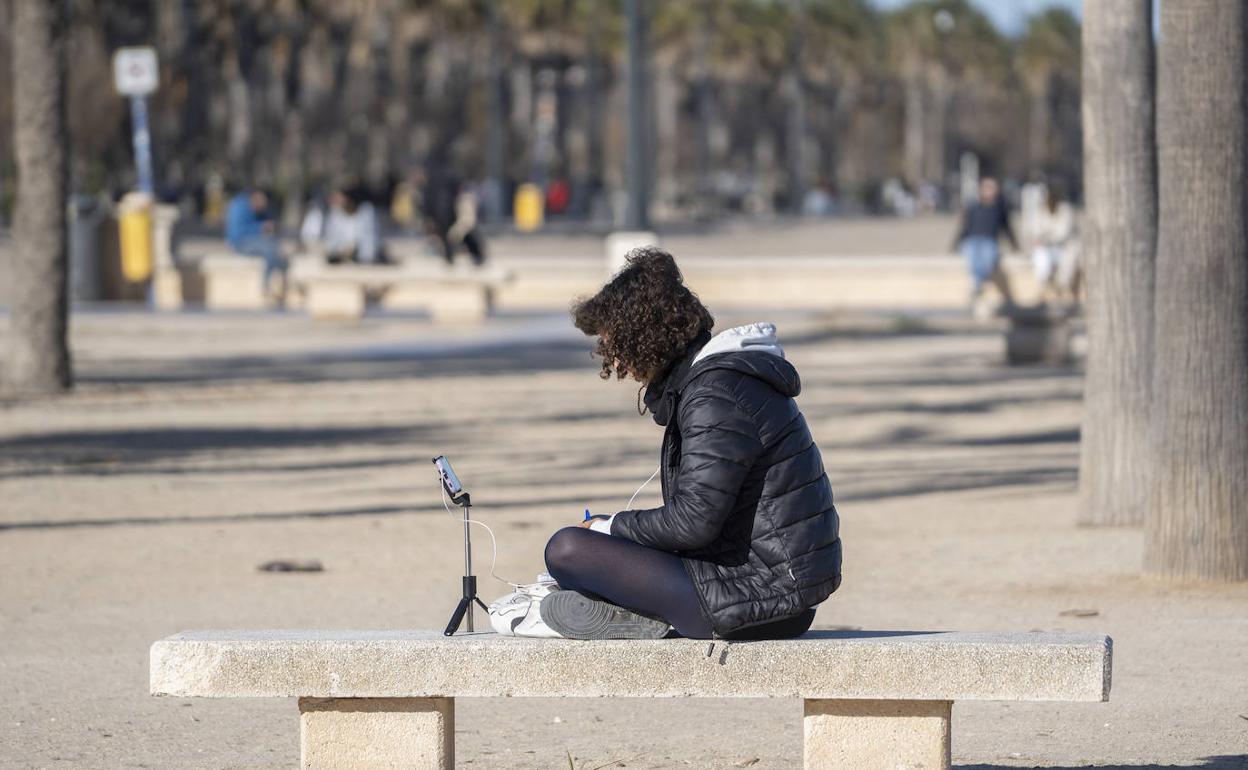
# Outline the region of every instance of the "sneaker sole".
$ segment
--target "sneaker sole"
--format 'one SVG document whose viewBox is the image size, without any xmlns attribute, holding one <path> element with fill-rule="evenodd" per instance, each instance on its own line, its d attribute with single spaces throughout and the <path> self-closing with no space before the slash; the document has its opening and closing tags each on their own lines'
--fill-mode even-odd
<svg viewBox="0 0 1248 770">
<path fill-rule="evenodd" d="M 670 629 L 669 624 L 646 617 L 604 601 L 594 600 L 574 590 L 553 592 L 541 601 L 539 609 L 542 620 L 564 638 L 583 640 L 622 639 L 662 639 Z"/>
</svg>

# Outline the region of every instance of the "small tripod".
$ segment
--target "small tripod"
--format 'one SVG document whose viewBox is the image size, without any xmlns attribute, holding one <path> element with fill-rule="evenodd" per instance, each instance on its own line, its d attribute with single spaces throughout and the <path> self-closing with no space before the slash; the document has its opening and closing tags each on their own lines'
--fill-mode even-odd
<svg viewBox="0 0 1248 770">
<path fill-rule="evenodd" d="M 464 554 L 465 566 L 462 581 L 462 596 L 453 613 L 444 632 L 447 637 L 458 631 L 466 616 L 468 633 L 474 632 L 473 609 L 474 602 L 484 610 L 489 609 L 477 595 L 476 577 L 472 573 L 472 556 L 470 534 L 470 511 L 471 503 L 469 494 L 463 490 L 445 458 L 439 457 L 433 461 L 439 468 L 441 480 L 453 503 L 460 506 L 463 511 L 464 543 Z M 443 461 L 445 468 L 438 462 Z"/>
</svg>

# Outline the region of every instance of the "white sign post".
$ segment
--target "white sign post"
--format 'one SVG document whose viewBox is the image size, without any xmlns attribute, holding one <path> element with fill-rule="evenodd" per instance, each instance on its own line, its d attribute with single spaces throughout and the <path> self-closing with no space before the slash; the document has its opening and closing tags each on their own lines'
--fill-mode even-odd
<svg viewBox="0 0 1248 770">
<path fill-rule="evenodd" d="M 133 141 L 139 191 L 154 196 L 154 184 L 150 134 L 148 122 L 146 96 L 158 89 L 159 75 L 156 51 L 151 47 L 119 48 L 114 54 L 113 63 L 115 86 L 119 93 L 129 98 L 131 110 Z"/>
</svg>

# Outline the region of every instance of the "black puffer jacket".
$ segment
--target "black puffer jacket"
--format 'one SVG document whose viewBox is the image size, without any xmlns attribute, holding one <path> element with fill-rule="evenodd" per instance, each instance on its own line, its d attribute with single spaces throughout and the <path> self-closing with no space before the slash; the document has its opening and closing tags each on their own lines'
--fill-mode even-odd
<svg viewBox="0 0 1248 770">
<path fill-rule="evenodd" d="M 679 553 L 698 591 L 706 617 L 716 634 L 722 636 L 752 626 L 796 615 L 825 600 L 841 582 L 841 546 L 838 516 L 818 448 L 793 398 L 800 392 L 800 380 L 794 367 L 779 355 L 750 351 L 720 353 L 692 363 L 707 337 L 702 337 L 662 379 L 648 387 L 645 399 L 658 424 L 666 426 L 662 450 L 663 507 L 625 511 L 615 516 L 610 532 L 650 547 Z"/>
</svg>

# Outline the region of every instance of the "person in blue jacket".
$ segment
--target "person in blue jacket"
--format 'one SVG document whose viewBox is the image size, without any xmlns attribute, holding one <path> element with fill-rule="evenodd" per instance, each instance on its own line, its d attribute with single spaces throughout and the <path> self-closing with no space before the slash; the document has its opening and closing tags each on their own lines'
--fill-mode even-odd
<svg viewBox="0 0 1248 770">
<path fill-rule="evenodd" d="M 276 272 L 285 273 L 286 263 L 282 255 L 275 224 L 270 212 L 269 197 L 263 190 L 255 189 L 237 194 L 230 200 L 227 211 L 225 227 L 226 240 L 232 249 L 239 254 L 263 259 L 264 265 L 262 288 L 266 296 L 271 296 L 272 275 Z"/>
</svg>

